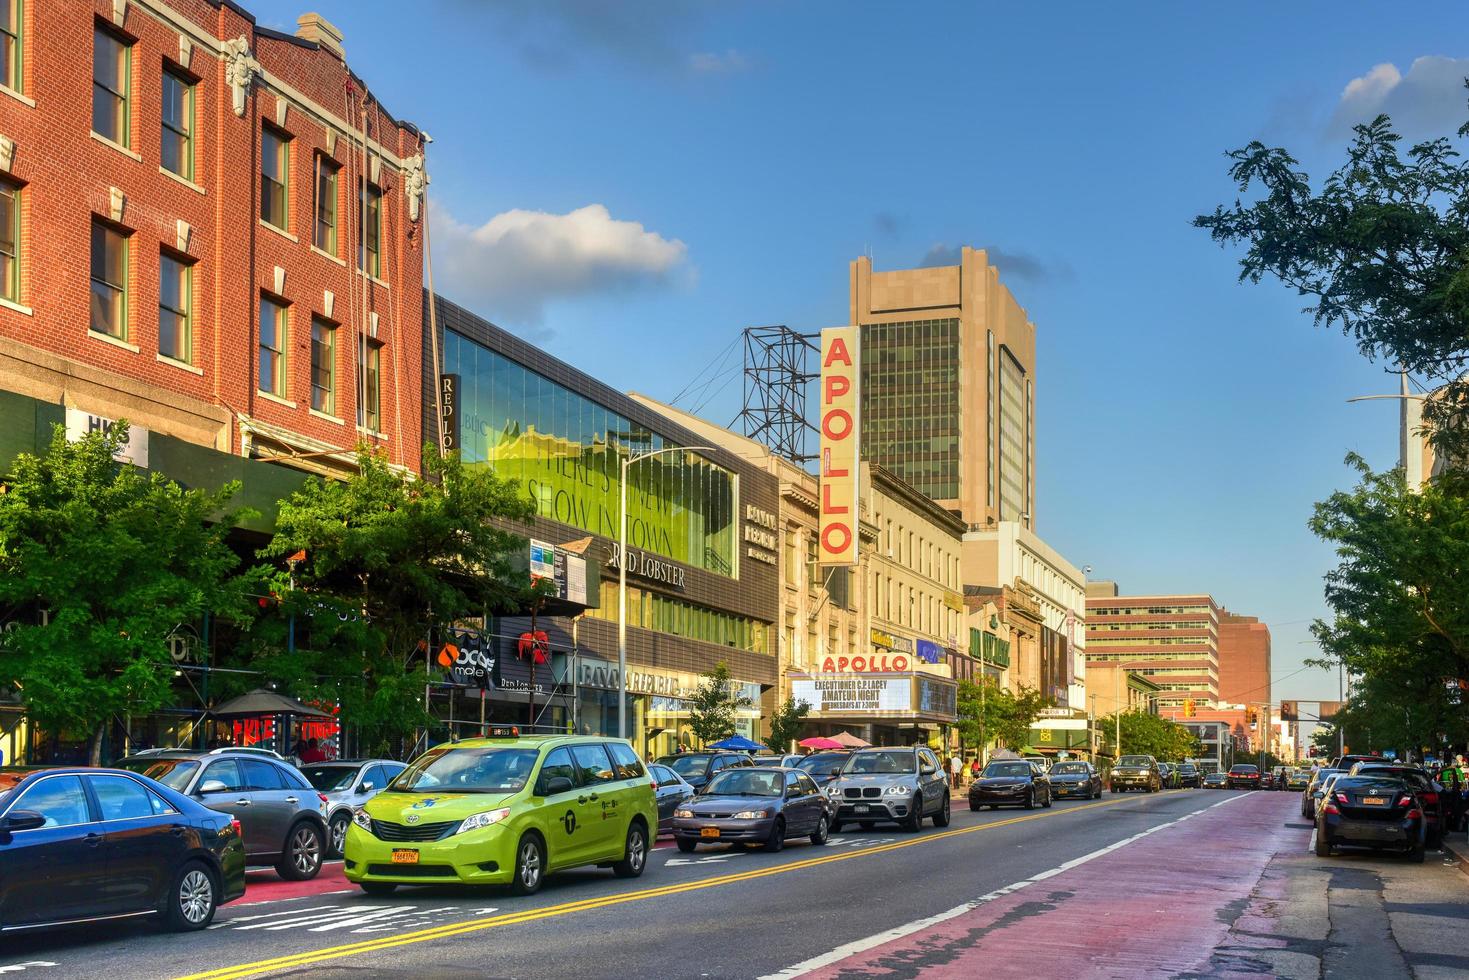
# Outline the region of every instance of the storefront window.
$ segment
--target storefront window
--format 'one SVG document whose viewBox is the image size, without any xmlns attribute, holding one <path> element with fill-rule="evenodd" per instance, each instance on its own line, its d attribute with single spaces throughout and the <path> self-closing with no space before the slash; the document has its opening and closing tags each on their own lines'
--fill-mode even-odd
<svg viewBox="0 0 1469 980">
<path fill-rule="evenodd" d="M 697 606 L 632 585 L 627 588 L 628 625 L 758 653 L 769 653 L 767 625 L 762 622 Z M 600 590 L 601 606 L 587 611 L 590 617 L 616 622 L 618 614 L 618 587 L 611 583 L 604 583 Z"/>
<path fill-rule="evenodd" d="M 445 371 L 461 376 L 461 451 L 466 462 L 488 464 L 499 475 L 522 486 L 541 516 L 612 538 L 618 537 L 620 461 L 626 456 L 666 448 L 662 437 L 452 331 L 445 331 Z M 697 567 L 736 578 L 736 482 L 734 474 L 689 451 L 651 458 L 630 467 L 628 495 L 628 545 Z"/>
</svg>

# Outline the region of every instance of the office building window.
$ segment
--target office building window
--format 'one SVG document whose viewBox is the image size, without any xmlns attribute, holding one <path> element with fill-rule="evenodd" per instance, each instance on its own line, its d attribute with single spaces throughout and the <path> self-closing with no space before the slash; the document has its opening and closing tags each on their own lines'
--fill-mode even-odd
<svg viewBox="0 0 1469 980">
<path fill-rule="evenodd" d="M 162 87 L 163 98 L 160 161 L 165 170 L 192 181 L 194 170 L 192 134 L 194 115 L 194 84 L 178 73 L 167 69 L 163 72 Z"/>
<path fill-rule="evenodd" d="M 381 345 L 366 338 L 362 338 L 359 350 L 359 376 L 361 389 L 361 399 L 358 409 L 358 425 L 372 432 L 381 432 L 380 405 L 380 359 Z"/>
<path fill-rule="evenodd" d="M 314 243 L 317 248 L 335 256 L 337 248 L 337 165 L 325 157 L 318 154 L 315 163 L 315 206 Z"/>
<path fill-rule="evenodd" d="M 261 154 L 260 218 L 281 230 L 288 230 L 288 207 L 290 156 L 290 137 L 270 127 L 262 127 Z"/>
<path fill-rule="evenodd" d="M 90 330 L 122 340 L 127 340 L 128 237 L 124 233 L 94 217 L 91 235 L 91 299 Z"/>
<path fill-rule="evenodd" d="M 1001 521 L 1019 521 L 1028 510 L 1026 490 L 1027 468 L 1026 455 L 1027 451 L 1026 382 L 1024 370 L 1006 347 L 1001 346 L 999 360 L 999 515 Z"/>
<path fill-rule="evenodd" d="M 191 298 L 192 270 L 189 265 L 167 254 L 162 254 L 160 258 L 159 313 L 159 354 L 187 364 L 192 362 Z"/>
<path fill-rule="evenodd" d="M 20 303 L 21 192 L 19 187 L 4 181 L 0 181 L 0 296 L 12 302 Z"/>
<path fill-rule="evenodd" d="M 92 128 L 95 133 L 123 146 L 129 146 L 129 102 L 131 46 L 99 26 L 94 29 L 94 72 Z"/>
<path fill-rule="evenodd" d="M 284 305 L 262 296 L 259 308 L 258 384 L 261 391 L 283 398 L 287 391 L 287 311 Z"/>
<path fill-rule="evenodd" d="M 327 414 L 335 414 L 335 379 L 336 329 L 334 325 L 318 318 L 312 318 L 311 359 L 312 409 Z"/>
<path fill-rule="evenodd" d="M 381 241 L 382 191 L 372 184 L 366 184 L 361 201 L 361 241 L 359 249 L 358 264 L 366 273 L 374 278 L 381 278 Z"/>
<path fill-rule="evenodd" d="M 958 373 L 959 357 L 959 322 L 956 318 L 862 325 L 861 389 L 862 407 L 861 423 L 864 455 L 891 470 L 928 497 L 941 500 L 958 498 L 960 409 Z"/>
<path fill-rule="evenodd" d="M 0 83 L 15 91 L 22 91 L 22 0 L 0 0 Z"/>
</svg>

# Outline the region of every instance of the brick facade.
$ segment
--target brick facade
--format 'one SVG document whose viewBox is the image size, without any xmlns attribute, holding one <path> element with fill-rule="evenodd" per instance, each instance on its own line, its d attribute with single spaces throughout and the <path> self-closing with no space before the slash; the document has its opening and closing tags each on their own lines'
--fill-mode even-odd
<svg viewBox="0 0 1469 980">
<path fill-rule="evenodd" d="M 342 61 L 340 41 L 328 23 L 303 18 L 302 38 L 265 29 L 229 0 L 95 0 L 24 4 L 23 73 L 18 92 L 0 88 L 0 135 L 14 144 L 10 162 L 0 152 L 0 179 L 21 190 L 20 295 L 0 308 L 0 386 L 237 454 L 282 459 L 308 469 L 341 470 L 364 438 L 398 464 L 417 469 L 421 448 L 422 225 L 409 214 L 423 140 L 417 129 L 388 115 Z M 91 241 L 95 221 L 126 236 L 126 331 L 119 339 L 89 330 Z M 126 135 L 114 142 L 97 134 L 93 126 L 94 40 L 97 30 L 126 44 Z M 160 263 L 166 254 L 189 265 L 192 349 L 185 362 L 160 355 Z M 191 163 L 179 177 L 163 167 L 165 71 L 192 84 Z M 261 296 L 286 306 L 285 377 L 281 398 L 264 393 L 258 371 Z M 261 219 L 262 132 L 269 127 L 289 139 L 284 231 Z M 381 264 L 376 277 L 358 273 L 359 187 L 364 177 L 382 192 Z M 332 410 L 312 411 L 312 318 L 335 329 Z M 336 166 L 336 243 L 329 254 L 313 246 L 317 160 Z M 360 339 L 380 345 L 379 425 L 374 433 L 358 426 Z"/>
</svg>

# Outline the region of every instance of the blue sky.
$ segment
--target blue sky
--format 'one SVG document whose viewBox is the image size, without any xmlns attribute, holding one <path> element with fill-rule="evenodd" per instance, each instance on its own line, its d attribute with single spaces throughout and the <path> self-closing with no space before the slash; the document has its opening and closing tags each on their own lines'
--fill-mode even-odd
<svg viewBox="0 0 1469 980">
<path fill-rule="evenodd" d="M 918 266 L 934 247 L 987 246 L 1038 329 L 1038 531 L 1075 563 L 1134 592 L 1209 592 L 1233 610 L 1262 617 L 1274 631 L 1275 697 L 1335 698 L 1336 674 L 1300 669 L 1332 554 L 1304 528 L 1312 503 L 1350 480 L 1341 458 L 1352 449 L 1383 468 L 1397 461 L 1394 403 L 1345 404 L 1346 397 L 1396 386 L 1338 333 L 1316 330 L 1284 287 L 1236 284 L 1237 262 L 1188 224 L 1191 217 L 1233 197 L 1222 153 L 1255 137 L 1291 148 L 1313 176 L 1335 164 L 1348 123 L 1385 108 L 1418 132 L 1449 133 L 1469 115 L 1457 81 L 1469 73 L 1468 14 L 1462 4 L 1341 2 L 1185 4 L 642 0 L 422 0 L 406 19 L 401 4 L 316 0 L 316 9 L 343 29 L 350 62 L 390 110 L 428 130 L 439 289 L 613 385 L 671 399 L 748 324 L 785 323 L 806 331 L 846 321 L 847 261 L 869 250 L 878 269 Z M 680 404 L 727 423 L 740 408 L 737 361 L 711 386 Z M 292 29 L 305 0 L 246 2 L 264 25 Z"/>
</svg>

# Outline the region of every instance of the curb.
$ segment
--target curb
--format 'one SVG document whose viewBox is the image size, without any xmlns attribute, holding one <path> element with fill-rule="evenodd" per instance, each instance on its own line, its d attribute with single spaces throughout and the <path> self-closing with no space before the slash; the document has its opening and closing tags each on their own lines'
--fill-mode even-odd
<svg viewBox="0 0 1469 980">
<path fill-rule="evenodd" d="M 1442 842 L 1442 847 L 1447 859 L 1454 861 L 1458 869 L 1466 875 L 1469 875 L 1469 841 L 1445 838 Z"/>
</svg>

